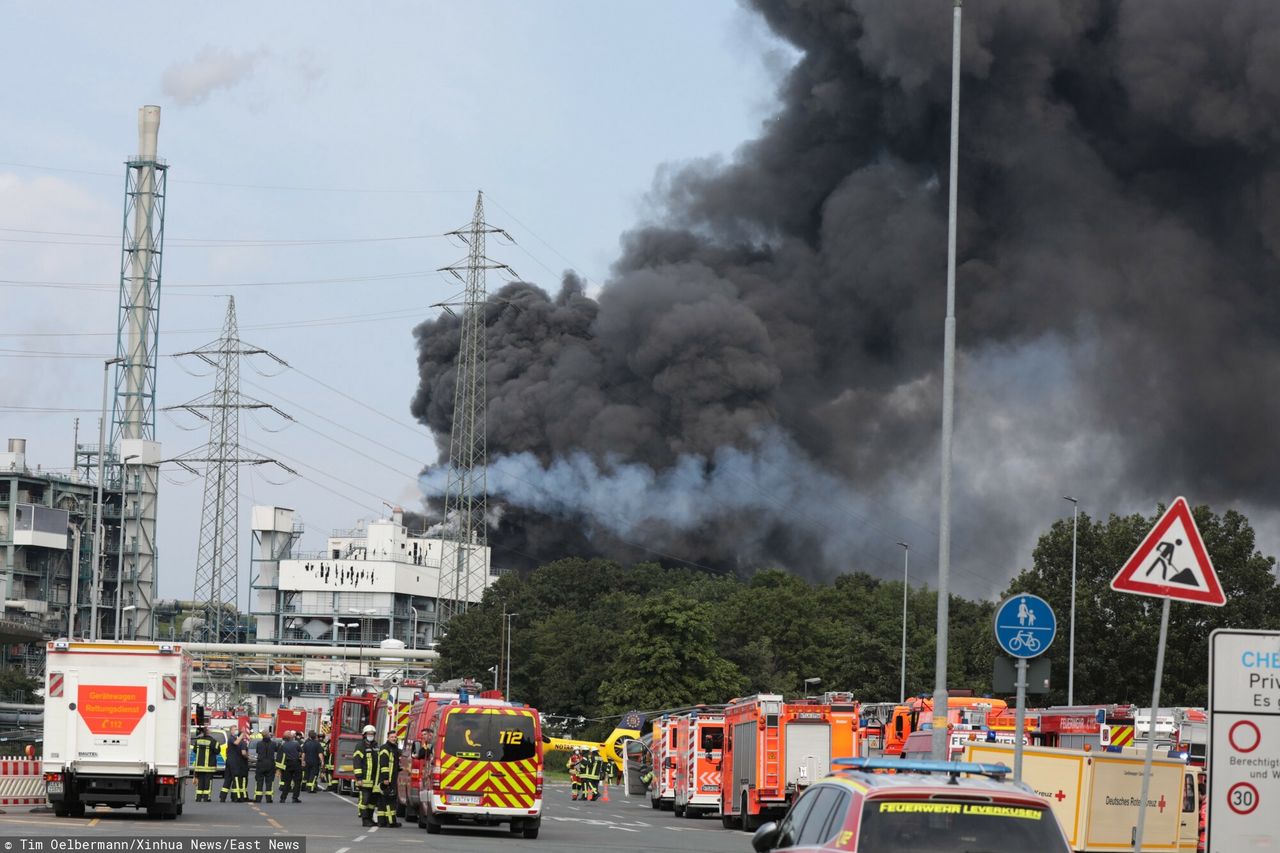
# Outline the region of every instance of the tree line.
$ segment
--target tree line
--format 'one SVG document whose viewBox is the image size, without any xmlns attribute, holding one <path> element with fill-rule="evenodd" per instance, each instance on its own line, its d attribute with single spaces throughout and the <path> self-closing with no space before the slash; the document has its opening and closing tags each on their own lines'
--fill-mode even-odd
<svg viewBox="0 0 1280 853">
<path fill-rule="evenodd" d="M 765 569 L 743 578 L 648 562 L 627 567 L 608 560 L 571 558 L 545 564 L 526 574 L 504 574 L 485 592 L 482 601 L 452 621 L 440 643 L 439 678 L 471 677 L 486 685 L 499 661 L 502 611 L 512 612 L 511 695 L 547 713 L 586 720 L 585 734 L 605 733 L 621 713 L 717 703 L 758 692 L 801 694 L 806 679 L 821 679 L 819 690 L 850 690 L 861 702 L 897 701 L 900 687 L 903 586 L 901 580 L 883 580 L 855 569 L 824 583 L 813 583 L 778 569 Z M 1112 592 L 1108 583 L 1162 512 L 1094 519 L 1081 512 L 1078 533 L 1075 693 L 1076 704 L 1119 703 L 1149 705 L 1161 603 L 1156 599 Z M 1228 598 L 1224 608 L 1176 603 L 1172 606 L 1162 705 L 1206 705 L 1209 631 L 1219 627 L 1280 628 L 1280 595 L 1273 559 L 1257 551 L 1253 529 L 1241 513 L 1197 507 L 1193 512 Z M 1016 574 L 1001 597 L 1026 590 L 1047 599 L 1058 615 L 1059 633 L 1050 650 L 1052 689 L 1038 704 L 1066 703 L 1072 522 L 1058 521 L 1038 539 L 1029 567 Z M 951 596 L 948 685 L 990 696 L 996 645 L 992 625 L 996 602 Z M 913 586 L 907 592 L 906 695 L 933 692 L 937 593 Z"/>
</svg>

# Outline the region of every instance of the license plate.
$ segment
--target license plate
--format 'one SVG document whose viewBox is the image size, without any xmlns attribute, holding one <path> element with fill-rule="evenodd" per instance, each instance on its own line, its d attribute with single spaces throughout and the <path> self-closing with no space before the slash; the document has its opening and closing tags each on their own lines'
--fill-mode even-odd
<svg viewBox="0 0 1280 853">
<path fill-rule="evenodd" d="M 447 803 L 454 805 L 469 805 L 476 806 L 481 805 L 482 797 L 478 795 L 469 795 L 449 794 L 447 797 Z"/>
<path fill-rule="evenodd" d="M 64 791 L 63 782 L 59 781 L 53 782 L 52 781 L 47 783 L 47 792 L 50 794 L 62 794 Z"/>
</svg>

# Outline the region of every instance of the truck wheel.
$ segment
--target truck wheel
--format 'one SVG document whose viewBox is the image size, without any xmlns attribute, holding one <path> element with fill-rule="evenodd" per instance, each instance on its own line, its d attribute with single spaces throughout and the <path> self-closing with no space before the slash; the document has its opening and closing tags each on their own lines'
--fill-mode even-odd
<svg viewBox="0 0 1280 853">
<path fill-rule="evenodd" d="M 682 806 L 677 803 L 673 803 L 673 812 L 674 816 L 682 818 L 686 816 L 686 808 Z"/>
<path fill-rule="evenodd" d="M 56 817 L 67 817 L 71 811 L 64 801 L 60 801 L 54 805 L 54 813 Z"/>
<path fill-rule="evenodd" d="M 86 809 L 85 804 L 81 801 L 78 800 L 71 803 L 69 807 L 70 816 L 74 818 L 84 818 Z"/>
<path fill-rule="evenodd" d="M 526 823 L 523 829 L 523 837 L 526 839 L 536 839 L 538 836 L 540 828 L 540 818 Z"/>
<path fill-rule="evenodd" d="M 660 803 L 658 799 L 653 798 L 652 797 L 650 801 L 652 809 L 656 810 L 660 809 Z"/>
<path fill-rule="evenodd" d="M 741 808 L 742 821 L 741 828 L 747 832 L 753 832 L 759 827 L 761 822 L 759 816 L 753 816 L 748 811 L 748 799 L 745 792 L 742 797 Z"/>
<path fill-rule="evenodd" d="M 426 821 L 425 827 L 428 834 L 440 834 L 442 829 L 442 824 L 440 819 L 428 814 L 425 819 Z"/>
<path fill-rule="evenodd" d="M 734 815 L 728 814 L 723 811 L 721 813 L 721 818 L 722 828 L 729 830 L 736 829 L 738 825 L 738 821 Z"/>
</svg>

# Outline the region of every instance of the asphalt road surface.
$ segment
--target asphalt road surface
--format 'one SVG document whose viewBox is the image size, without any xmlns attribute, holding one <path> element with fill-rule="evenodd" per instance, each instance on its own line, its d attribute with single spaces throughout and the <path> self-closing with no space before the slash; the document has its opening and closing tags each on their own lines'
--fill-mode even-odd
<svg viewBox="0 0 1280 853">
<path fill-rule="evenodd" d="M 263 839 L 261 850 L 266 853 L 266 838 L 305 837 L 307 853 L 435 853 L 504 853 L 578 851 L 618 851 L 622 853 L 647 853 L 651 851 L 692 851 L 750 853 L 750 837 L 744 832 L 722 829 L 718 817 L 678 818 L 668 811 L 654 811 L 644 797 L 626 798 L 611 791 L 611 802 L 573 802 L 566 783 L 547 784 L 542 825 L 538 839 L 528 840 L 502 826 L 492 828 L 446 827 L 441 835 L 430 836 L 410 820 L 400 828 L 361 828 L 353 798 L 329 792 L 303 793 L 301 803 L 248 804 L 218 803 L 216 789 L 212 804 L 185 802 L 184 814 L 175 820 L 153 820 L 132 808 L 112 810 L 103 807 L 82 819 L 60 818 L 28 806 L 5 806 L 0 817 L 0 840 L 9 841 L 23 837 L 72 836 L 79 838 L 191 836 L 203 837 L 253 837 Z M 21 845 L 15 844 L 11 853 L 22 853 Z"/>
</svg>

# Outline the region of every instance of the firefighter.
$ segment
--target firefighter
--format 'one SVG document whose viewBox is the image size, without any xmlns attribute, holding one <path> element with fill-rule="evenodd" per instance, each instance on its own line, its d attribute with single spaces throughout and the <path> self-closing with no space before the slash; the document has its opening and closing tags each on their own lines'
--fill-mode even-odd
<svg viewBox="0 0 1280 853">
<path fill-rule="evenodd" d="M 398 793 L 396 784 L 399 768 L 400 750 L 394 739 L 394 733 L 389 731 L 385 742 L 377 752 L 377 779 L 379 794 L 377 816 L 378 826 L 397 828 L 402 826 L 396 815 Z"/>
<path fill-rule="evenodd" d="M 570 775 L 571 785 L 571 800 L 578 800 L 582 794 L 582 781 L 578 771 L 584 759 L 579 748 L 575 746 L 566 764 L 566 769 Z"/>
<path fill-rule="evenodd" d="M 307 740 L 301 745 L 304 759 L 304 789 L 312 793 L 316 792 L 316 787 L 322 761 L 322 747 L 315 731 L 310 731 Z"/>
<path fill-rule="evenodd" d="M 367 724 L 362 730 L 363 740 L 355 750 L 352 757 L 353 768 L 359 796 L 358 811 L 363 827 L 374 826 L 374 781 L 377 774 L 378 750 L 376 744 L 376 727 Z"/>
<path fill-rule="evenodd" d="M 582 780 L 584 798 L 590 801 L 598 800 L 600 794 L 599 783 L 602 770 L 602 762 L 596 749 L 590 749 L 585 759 L 579 768 L 579 773 Z"/>
<path fill-rule="evenodd" d="M 284 803 L 291 793 L 293 803 L 301 802 L 300 798 L 301 774 L 302 769 L 301 758 L 301 745 L 294 732 L 285 732 L 276 766 L 281 769 L 280 792 L 280 803 Z"/>
<path fill-rule="evenodd" d="M 268 803 L 274 802 L 272 790 L 274 786 L 276 773 L 277 748 L 275 742 L 268 733 L 263 735 L 258 742 L 255 749 L 256 762 L 255 767 L 255 791 L 253 801 L 258 804 L 265 797 Z"/>
<path fill-rule="evenodd" d="M 220 793 L 220 801 L 225 801 L 228 793 L 230 793 L 232 802 L 246 802 L 248 798 L 247 794 L 248 772 L 248 757 L 247 738 L 238 731 L 232 731 L 229 735 L 226 752 L 223 787 Z"/>
<path fill-rule="evenodd" d="M 216 765 L 217 745 L 205 726 L 200 726 L 197 730 L 197 734 L 193 742 L 194 752 L 193 770 L 195 774 L 196 802 L 211 802 L 212 786 L 212 779 L 217 769 Z"/>
</svg>

